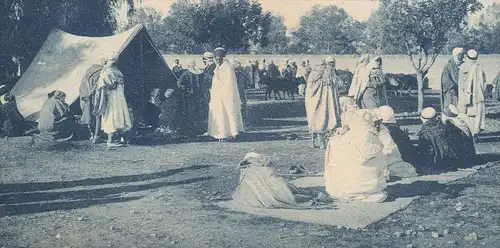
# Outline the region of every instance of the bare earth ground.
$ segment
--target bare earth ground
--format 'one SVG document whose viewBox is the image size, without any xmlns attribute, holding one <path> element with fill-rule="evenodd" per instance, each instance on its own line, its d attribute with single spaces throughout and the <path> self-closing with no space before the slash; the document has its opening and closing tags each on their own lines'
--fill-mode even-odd
<svg viewBox="0 0 500 248">
<path fill-rule="evenodd" d="M 499 247 L 500 237 L 500 184 L 500 167 L 496 164 L 470 177 L 445 185 L 435 185 L 431 187 L 409 187 L 402 192 L 394 192 L 393 196 L 423 195 L 407 208 L 361 230 L 294 222 L 230 212 L 215 206 L 215 202 L 229 198 L 236 184 L 239 173 L 235 165 L 247 152 L 254 151 L 269 155 L 275 166 L 285 173 L 291 165 L 302 165 L 314 172 L 321 172 L 323 165 L 323 151 L 309 148 L 303 118 L 294 115 L 293 118 L 261 119 L 258 126 L 239 143 L 206 142 L 131 146 L 124 149 L 109 151 L 102 145 L 93 145 L 83 141 L 60 145 L 39 144 L 31 148 L 29 137 L 0 141 L 0 247 L 182 247 L 405 247 L 409 244 L 419 247 Z M 477 144 L 478 163 L 483 164 L 500 160 L 499 149 L 500 122 L 493 119 L 499 116 L 500 104 L 490 102 L 487 126 L 488 130 Z M 474 231 L 479 239 L 468 241 L 463 238 Z M 432 238 L 432 231 L 440 233 L 440 238 Z M 408 125 L 411 131 L 416 132 L 418 126 Z M 463 207 L 460 212 L 455 207 L 459 201 Z"/>
</svg>

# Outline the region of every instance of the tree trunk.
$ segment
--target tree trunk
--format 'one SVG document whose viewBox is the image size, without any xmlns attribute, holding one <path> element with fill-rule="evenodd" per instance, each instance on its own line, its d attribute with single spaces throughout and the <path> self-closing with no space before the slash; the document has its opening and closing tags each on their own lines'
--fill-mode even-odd
<svg viewBox="0 0 500 248">
<path fill-rule="evenodd" d="M 424 103 L 424 79 L 425 75 L 423 72 L 419 71 L 416 72 L 416 73 L 418 85 L 417 89 L 418 91 L 418 113 L 420 114 L 423 109 Z"/>
</svg>

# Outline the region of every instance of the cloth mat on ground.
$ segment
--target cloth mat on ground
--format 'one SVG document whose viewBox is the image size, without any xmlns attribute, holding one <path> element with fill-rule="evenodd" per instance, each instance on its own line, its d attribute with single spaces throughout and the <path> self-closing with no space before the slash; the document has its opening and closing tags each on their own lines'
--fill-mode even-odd
<svg viewBox="0 0 500 248">
<path fill-rule="evenodd" d="M 405 196 L 405 192 L 397 192 L 401 197 L 382 203 L 369 203 L 353 202 L 349 203 L 334 201 L 334 209 L 308 210 L 286 209 L 272 209 L 254 208 L 243 205 L 233 201 L 219 202 L 217 205 L 230 211 L 242 212 L 264 217 L 272 217 L 290 221 L 295 221 L 334 226 L 340 226 L 352 228 L 364 228 L 370 224 L 380 220 L 397 211 L 407 207 L 412 201 L 420 197 L 419 195 L 413 196 Z M 485 166 L 483 165 L 468 169 L 445 173 L 437 175 L 429 175 L 402 179 L 398 181 L 388 183 L 388 188 L 400 185 L 410 187 L 416 182 L 445 184 L 472 175 Z M 321 177 L 305 177 L 289 182 L 300 188 L 322 188 L 324 191 L 324 179 Z"/>
</svg>

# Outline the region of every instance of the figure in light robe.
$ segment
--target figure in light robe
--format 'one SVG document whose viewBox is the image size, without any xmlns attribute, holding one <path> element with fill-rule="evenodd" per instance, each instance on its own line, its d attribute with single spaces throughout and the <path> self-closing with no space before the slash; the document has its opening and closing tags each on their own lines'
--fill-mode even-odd
<svg viewBox="0 0 500 248">
<path fill-rule="evenodd" d="M 324 61 L 311 73 L 307 85 L 305 101 L 306 111 L 309 130 L 311 137 L 311 147 L 325 149 L 325 135 L 333 130 L 341 126 L 341 114 L 339 100 L 338 89 L 343 82 L 336 74 L 335 69 L 335 60 L 333 57 L 329 57 Z M 319 139 L 320 143 L 319 147 L 315 142 Z"/>
<path fill-rule="evenodd" d="M 467 53 L 467 61 L 461 66 L 459 77 L 459 87 L 458 104 L 457 106 L 459 113 L 464 114 L 469 117 L 466 121 L 470 127 L 471 131 L 474 136 L 485 130 L 485 98 L 484 94 L 486 83 L 486 76 L 481 66 L 477 63 L 478 53 L 474 50 L 469 50 Z"/>
<path fill-rule="evenodd" d="M 363 109 L 357 111 L 351 118 L 349 125 L 349 129 L 345 134 L 333 136 L 330 140 L 328 146 L 325 156 L 325 168 L 324 175 L 326 191 L 330 196 L 343 200 L 350 201 L 375 202 L 383 202 L 387 197 L 387 193 L 384 191 L 386 187 L 386 172 L 388 164 L 388 160 L 384 154 L 384 146 L 380 139 L 376 125 L 376 115 L 370 110 Z"/>
<path fill-rule="evenodd" d="M 47 138 L 53 141 L 68 141 L 73 137 L 73 133 L 75 125 L 74 117 L 70 110 L 68 105 L 65 100 L 67 95 L 62 91 L 56 90 L 48 93 L 48 99 L 44 103 L 39 113 L 38 128 L 42 136 Z"/>
<path fill-rule="evenodd" d="M 127 141 L 124 139 L 126 138 L 125 133 L 132 128 L 131 114 L 129 110 L 124 91 L 124 81 L 122 72 L 117 67 L 118 55 L 112 55 L 107 61 L 100 75 L 98 82 L 98 94 L 96 97 L 96 102 L 94 111 L 97 116 L 101 116 L 101 121 L 102 129 L 108 136 L 107 147 L 118 147 L 123 146 Z M 115 138 L 119 135 L 121 139 L 120 142 L 115 142 Z"/>
<path fill-rule="evenodd" d="M 224 60 L 226 53 L 223 48 L 218 48 L 214 50 L 217 67 L 214 72 L 210 94 L 208 129 L 208 135 L 220 140 L 233 138 L 244 131 L 244 126 L 241 111 L 241 106 L 242 104 L 238 89 L 236 75 L 232 67 L 228 62 Z"/>
<path fill-rule="evenodd" d="M 93 114 L 94 110 L 95 95 L 96 95 L 98 81 L 105 62 L 103 59 L 102 62 L 98 64 L 94 64 L 87 70 L 82 79 L 79 90 L 80 104 L 82 111 L 82 115 L 80 120 L 82 124 L 87 125 L 91 135 L 90 139 L 95 143 L 99 138 L 99 134 L 101 126 L 101 120 Z"/>
</svg>

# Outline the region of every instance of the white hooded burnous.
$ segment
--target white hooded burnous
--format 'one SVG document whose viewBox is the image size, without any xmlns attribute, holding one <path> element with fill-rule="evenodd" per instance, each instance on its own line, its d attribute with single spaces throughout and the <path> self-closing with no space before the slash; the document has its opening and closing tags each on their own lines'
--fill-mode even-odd
<svg viewBox="0 0 500 248">
<path fill-rule="evenodd" d="M 214 50 L 217 66 L 214 72 L 210 94 L 211 97 L 209 105 L 208 130 L 208 135 L 218 139 L 224 139 L 234 137 L 244 131 L 244 127 L 241 110 L 242 103 L 239 94 L 236 75 L 229 62 L 224 60 L 225 52 L 221 47 Z"/>
</svg>

